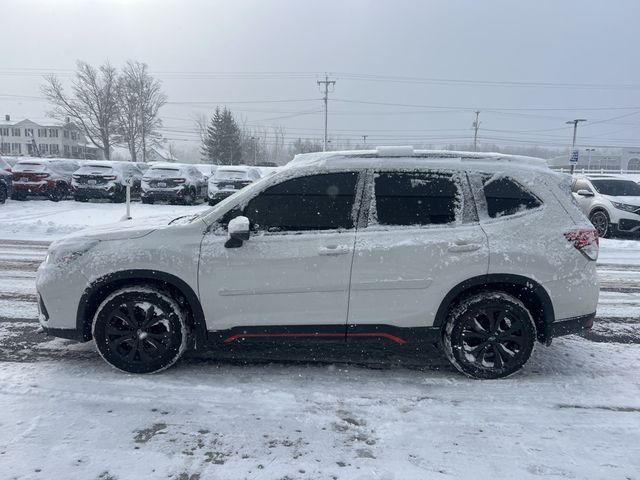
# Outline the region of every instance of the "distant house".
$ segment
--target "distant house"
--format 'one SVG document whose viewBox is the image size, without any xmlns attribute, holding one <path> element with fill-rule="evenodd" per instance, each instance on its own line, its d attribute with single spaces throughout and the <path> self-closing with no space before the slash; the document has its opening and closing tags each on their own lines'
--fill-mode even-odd
<svg viewBox="0 0 640 480">
<path fill-rule="evenodd" d="M 24 156 L 30 156 L 97 159 L 101 156 L 100 150 L 88 142 L 79 128 L 70 122 L 59 124 L 47 122 L 38 123 L 28 119 L 17 121 L 12 121 L 9 115 L 5 115 L 4 122 L 0 122 L 0 153 L 5 155 Z"/>
</svg>

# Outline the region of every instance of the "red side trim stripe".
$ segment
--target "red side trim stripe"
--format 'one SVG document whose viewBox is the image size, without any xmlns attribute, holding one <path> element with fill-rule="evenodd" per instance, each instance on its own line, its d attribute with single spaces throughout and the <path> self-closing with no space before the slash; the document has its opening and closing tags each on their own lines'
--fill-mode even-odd
<svg viewBox="0 0 640 480">
<path fill-rule="evenodd" d="M 236 340 L 243 338 L 272 337 L 344 337 L 346 334 L 338 333 L 245 333 L 243 334 L 236 334 L 226 338 L 223 343 L 230 343 Z M 387 333 L 367 332 L 362 333 L 348 333 L 346 337 L 374 337 L 385 338 L 398 344 L 403 345 L 408 342 L 404 339 Z"/>
</svg>

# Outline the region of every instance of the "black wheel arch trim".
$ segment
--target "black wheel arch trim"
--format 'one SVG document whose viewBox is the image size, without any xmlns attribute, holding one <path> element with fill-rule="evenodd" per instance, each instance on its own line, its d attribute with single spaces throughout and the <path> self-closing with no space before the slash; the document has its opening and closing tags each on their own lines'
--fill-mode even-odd
<svg viewBox="0 0 640 480">
<path fill-rule="evenodd" d="M 551 326 L 555 320 L 555 314 L 552 302 L 548 294 L 542 285 L 531 279 L 520 275 L 512 274 L 487 274 L 468 279 L 455 286 L 443 299 L 437 311 L 433 326 L 442 328 L 446 322 L 449 311 L 455 301 L 466 293 L 483 288 L 489 289 L 503 285 L 511 285 L 529 290 L 538 300 L 541 304 L 543 310 L 541 319 L 544 324 L 544 332 L 538 332 L 539 339 L 548 341 L 552 338 L 551 331 Z M 531 312 L 535 321 L 537 312 Z"/>
<path fill-rule="evenodd" d="M 163 283 L 179 291 L 185 298 L 191 309 L 193 320 L 194 333 L 197 346 L 207 343 L 207 331 L 204 313 L 198 297 L 192 288 L 183 280 L 172 274 L 157 270 L 139 269 L 131 269 L 108 274 L 94 281 L 85 289 L 79 303 L 76 319 L 76 325 L 77 337 L 83 341 L 91 341 L 91 322 L 93 315 L 87 319 L 88 312 L 97 308 L 96 300 L 111 285 L 116 284 L 137 283 L 146 280 Z"/>
</svg>

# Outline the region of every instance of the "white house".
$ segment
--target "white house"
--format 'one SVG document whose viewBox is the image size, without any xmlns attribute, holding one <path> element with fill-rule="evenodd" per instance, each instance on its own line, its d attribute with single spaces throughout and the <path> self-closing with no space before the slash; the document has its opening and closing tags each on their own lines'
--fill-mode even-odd
<svg viewBox="0 0 640 480">
<path fill-rule="evenodd" d="M 94 145 L 90 145 L 78 127 L 68 121 L 64 124 L 46 123 L 37 123 L 31 120 L 12 121 L 9 115 L 5 115 L 4 122 L 0 122 L 0 153 L 5 155 L 54 157 L 95 159 L 100 157 L 100 151 Z"/>
</svg>

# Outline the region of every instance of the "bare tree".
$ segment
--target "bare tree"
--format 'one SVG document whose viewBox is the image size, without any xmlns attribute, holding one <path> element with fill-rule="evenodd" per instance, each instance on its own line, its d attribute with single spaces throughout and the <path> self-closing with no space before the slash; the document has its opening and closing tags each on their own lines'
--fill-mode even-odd
<svg viewBox="0 0 640 480">
<path fill-rule="evenodd" d="M 142 162 L 146 161 L 147 147 L 161 139 L 159 128 L 163 125 L 158 115 L 160 108 L 167 102 L 167 97 L 161 90 L 161 83 L 149 74 L 147 64 L 136 61 L 128 61 L 122 70 L 118 80 L 118 95 L 119 126 L 123 141 L 127 144 L 133 161 L 137 161 L 139 151 L 142 156 Z"/>
<path fill-rule="evenodd" d="M 80 127 L 85 135 L 93 145 L 103 150 L 106 159 L 110 158 L 112 146 L 115 142 L 115 136 L 117 125 L 117 113 L 118 109 L 116 100 L 117 70 L 107 62 L 96 69 L 85 62 L 78 61 L 74 80 L 72 82 L 71 95 L 67 95 L 59 79 L 53 74 L 45 77 L 45 83 L 42 87 L 42 93 L 53 106 L 53 110 L 48 113 L 53 117 L 63 121 L 69 118 Z"/>
</svg>

